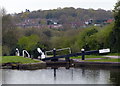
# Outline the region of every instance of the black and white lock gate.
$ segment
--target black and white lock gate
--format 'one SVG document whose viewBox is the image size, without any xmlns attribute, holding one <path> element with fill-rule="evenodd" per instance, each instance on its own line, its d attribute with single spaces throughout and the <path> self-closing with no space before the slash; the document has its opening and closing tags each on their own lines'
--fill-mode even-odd
<svg viewBox="0 0 120 86">
<path fill-rule="evenodd" d="M 103 49 L 90 51 L 86 51 L 83 49 L 81 49 L 81 53 L 74 53 L 66 55 L 56 56 L 56 49 L 54 47 L 53 52 L 53 57 L 49 57 L 41 59 L 43 61 L 49 60 L 54 61 L 58 61 L 59 58 L 65 58 L 67 62 L 68 61 L 71 60 L 68 58 L 75 56 L 73 57 L 82 56 L 82 60 L 85 60 L 85 55 L 88 55 L 98 53 L 109 53 L 110 51 L 109 47 L 108 49 Z"/>
</svg>

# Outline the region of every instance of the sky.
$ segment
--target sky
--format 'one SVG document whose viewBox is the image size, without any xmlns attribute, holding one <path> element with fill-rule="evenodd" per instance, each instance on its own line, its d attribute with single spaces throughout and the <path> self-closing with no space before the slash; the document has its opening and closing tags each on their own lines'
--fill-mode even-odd
<svg viewBox="0 0 120 86">
<path fill-rule="evenodd" d="M 82 8 L 88 9 L 90 8 L 97 9 L 99 8 L 107 10 L 113 10 L 116 2 L 118 1 L 116 0 L 0 0 L 0 8 L 5 8 L 8 14 L 9 13 L 19 13 L 23 11 L 25 11 L 25 9 L 29 9 L 30 11 L 42 9 L 43 10 L 55 9 L 60 7 L 62 8 L 67 7 Z"/>
</svg>

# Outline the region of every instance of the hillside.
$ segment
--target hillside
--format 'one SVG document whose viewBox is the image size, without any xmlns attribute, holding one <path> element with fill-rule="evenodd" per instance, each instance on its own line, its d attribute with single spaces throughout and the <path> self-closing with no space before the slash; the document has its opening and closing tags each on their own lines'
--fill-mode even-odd
<svg viewBox="0 0 120 86">
<path fill-rule="evenodd" d="M 9 55 L 15 55 L 15 48 L 17 47 L 21 51 L 24 49 L 28 51 L 32 55 L 37 55 L 36 50 L 39 47 L 44 50 L 50 50 L 54 48 L 58 49 L 63 48 L 69 47 L 71 48 L 73 53 L 78 52 L 83 48 L 87 51 L 92 50 L 96 50 L 106 48 L 110 48 L 112 53 L 117 53 L 119 48 L 117 36 L 116 34 L 120 34 L 118 33 L 119 31 L 115 29 L 120 26 L 119 25 L 119 18 L 117 22 L 116 21 L 118 17 L 111 15 L 116 13 L 115 12 L 107 11 L 100 9 L 96 10 L 90 9 L 85 9 L 77 8 L 79 9 L 69 8 L 64 8 L 62 9 L 58 8 L 60 9 L 48 10 L 41 10 L 29 12 L 31 11 L 27 10 L 24 12 L 12 15 L 5 15 L 3 16 L 2 31 L 2 45 L 2 53 L 4 56 Z M 67 53 L 66 50 L 65 52 L 61 52 L 60 54 L 64 54 Z"/>
<path fill-rule="evenodd" d="M 15 21 L 18 23 L 14 23 L 18 26 L 24 28 L 22 27 L 27 28 L 31 27 L 40 28 L 56 28 L 60 29 L 77 28 L 84 27 L 89 24 L 104 24 L 109 23 L 114 20 L 113 16 L 111 11 L 108 11 L 101 9 L 96 10 L 92 9 L 86 9 L 78 8 L 76 9 L 72 7 L 67 8 L 67 7 L 65 8 L 61 8 L 50 10 L 39 10 L 30 12 L 27 8 L 26 11 L 21 13 L 15 14 Z"/>
</svg>

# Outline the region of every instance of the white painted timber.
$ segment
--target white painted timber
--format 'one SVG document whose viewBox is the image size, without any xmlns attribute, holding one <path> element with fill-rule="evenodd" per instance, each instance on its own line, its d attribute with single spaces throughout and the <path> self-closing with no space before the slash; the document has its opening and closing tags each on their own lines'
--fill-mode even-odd
<svg viewBox="0 0 120 86">
<path fill-rule="evenodd" d="M 109 53 L 110 51 L 109 47 L 108 49 L 103 49 L 99 50 L 99 53 Z"/>
</svg>

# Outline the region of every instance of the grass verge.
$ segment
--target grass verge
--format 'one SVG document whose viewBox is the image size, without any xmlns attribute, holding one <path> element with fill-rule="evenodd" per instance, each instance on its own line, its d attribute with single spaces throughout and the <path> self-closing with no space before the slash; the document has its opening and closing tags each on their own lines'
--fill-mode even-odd
<svg viewBox="0 0 120 86">
<path fill-rule="evenodd" d="M 0 58 L 1 59 L 2 59 L 0 62 L 1 63 L 23 63 L 21 64 L 28 63 L 36 63 L 41 61 L 30 59 L 32 58 L 26 58 L 19 56 L 3 56 L 1 57 Z"/>
<path fill-rule="evenodd" d="M 108 56 L 120 56 L 120 53 L 109 53 Z"/>
<path fill-rule="evenodd" d="M 98 56 L 98 55 L 85 55 L 85 58 L 91 58 L 92 59 L 92 58 L 101 58 L 101 59 L 93 59 L 93 60 L 84 60 L 84 61 L 89 61 L 89 62 L 120 62 L 120 59 L 117 58 L 108 58 L 108 57 L 105 57 L 101 55 Z M 71 59 L 81 59 L 82 58 L 81 56 L 78 56 L 78 57 L 71 57 Z M 114 53 L 114 54 L 112 54 L 114 56 L 114 55 L 117 55 Z M 111 55 L 110 53 L 109 55 Z M 103 57 L 104 59 L 102 59 Z M 83 60 L 82 61 L 83 61 Z"/>
<path fill-rule="evenodd" d="M 103 56 L 98 55 L 100 56 L 96 55 L 85 55 L 85 58 L 107 58 Z M 72 59 L 81 59 L 82 57 L 83 56 L 80 56 L 76 57 L 69 57 Z"/>
</svg>

